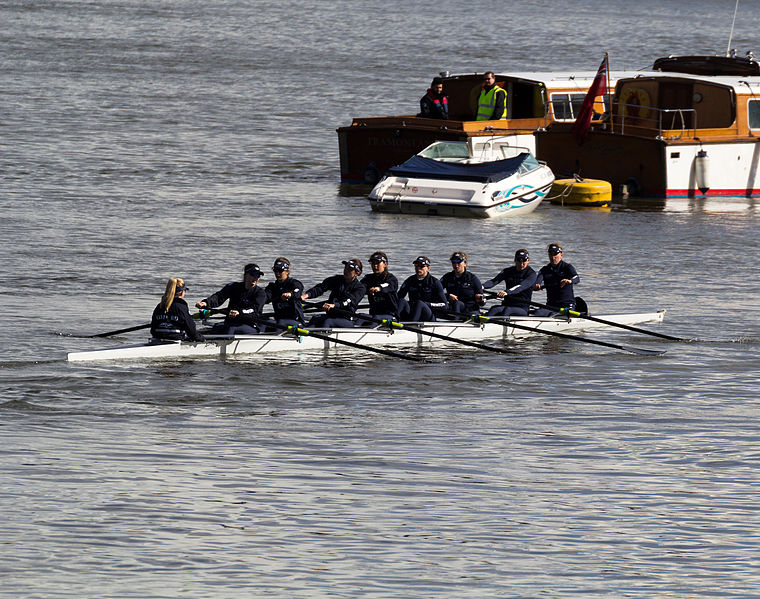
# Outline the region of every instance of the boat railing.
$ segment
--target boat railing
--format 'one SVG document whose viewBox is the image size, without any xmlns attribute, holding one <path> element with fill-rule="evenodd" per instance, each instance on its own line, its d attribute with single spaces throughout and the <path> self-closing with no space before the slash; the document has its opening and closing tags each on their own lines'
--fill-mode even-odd
<svg viewBox="0 0 760 599">
<path fill-rule="evenodd" d="M 653 134 L 658 139 L 666 139 L 675 140 L 697 136 L 697 114 L 695 109 L 679 108 L 662 109 L 638 104 L 615 103 L 613 109 L 613 130 L 622 134 Z"/>
</svg>

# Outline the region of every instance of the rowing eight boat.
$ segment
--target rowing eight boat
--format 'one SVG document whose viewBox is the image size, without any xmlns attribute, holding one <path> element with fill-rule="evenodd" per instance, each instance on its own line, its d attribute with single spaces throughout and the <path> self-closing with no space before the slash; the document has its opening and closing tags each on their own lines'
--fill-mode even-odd
<svg viewBox="0 0 760 599">
<path fill-rule="evenodd" d="M 307 336 L 296 336 L 286 332 L 275 334 L 265 334 L 230 337 L 208 337 L 205 342 L 152 342 L 115 348 L 69 353 L 67 359 L 71 362 L 134 359 L 153 359 L 216 356 L 223 357 L 247 354 L 326 350 L 338 345 L 326 339 Z M 580 332 L 588 330 L 609 329 L 610 325 L 575 317 L 513 317 L 509 318 L 508 323 L 515 323 L 520 328 L 491 323 L 478 324 L 444 321 L 416 323 L 414 327 L 456 339 L 475 341 L 511 337 L 526 337 L 538 334 L 542 331 L 561 332 Z M 447 341 L 408 330 L 390 330 L 384 327 L 374 328 L 357 327 L 334 329 L 314 329 L 329 336 L 359 344 L 371 346 L 426 346 L 433 343 L 440 344 Z M 605 315 L 604 320 L 620 324 L 634 324 L 664 321 L 665 310 L 656 312 L 627 314 Z"/>
</svg>

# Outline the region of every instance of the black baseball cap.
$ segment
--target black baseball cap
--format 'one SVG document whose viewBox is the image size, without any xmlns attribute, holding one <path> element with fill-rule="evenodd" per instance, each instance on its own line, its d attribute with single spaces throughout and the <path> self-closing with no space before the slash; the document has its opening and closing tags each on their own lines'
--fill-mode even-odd
<svg viewBox="0 0 760 599">
<path fill-rule="evenodd" d="M 362 264 L 360 260 L 356 258 L 351 259 L 346 261 L 342 261 L 342 264 L 349 267 L 353 270 L 360 274 L 361 274 L 363 269 Z"/>
<path fill-rule="evenodd" d="M 516 250 L 514 261 L 524 261 L 529 259 L 530 258 L 529 253 L 525 250 Z"/>
<path fill-rule="evenodd" d="M 548 253 L 551 255 L 556 255 L 562 253 L 563 253 L 563 251 L 562 247 L 557 244 L 550 244 L 548 247 Z"/>
<path fill-rule="evenodd" d="M 290 269 L 290 265 L 286 262 L 282 260 L 276 260 L 273 265 L 272 271 L 289 271 Z"/>
<path fill-rule="evenodd" d="M 245 266 L 244 273 L 253 277 L 260 277 L 262 274 L 262 272 L 258 265 L 252 263 Z"/>
<path fill-rule="evenodd" d="M 425 256 L 418 256 L 413 262 L 414 265 L 428 266 L 428 268 L 431 264 L 429 259 Z"/>
<path fill-rule="evenodd" d="M 388 259 L 386 254 L 383 252 L 379 251 L 374 253 L 370 256 L 370 262 L 381 262 L 388 263 Z"/>
</svg>

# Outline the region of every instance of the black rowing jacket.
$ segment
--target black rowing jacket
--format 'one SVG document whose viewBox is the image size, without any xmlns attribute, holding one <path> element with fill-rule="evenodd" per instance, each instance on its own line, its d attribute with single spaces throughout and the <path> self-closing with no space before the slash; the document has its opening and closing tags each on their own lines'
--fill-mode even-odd
<svg viewBox="0 0 760 599">
<path fill-rule="evenodd" d="M 216 308 L 229 299 L 228 309 L 237 310 L 240 314 L 235 318 L 227 317 L 224 322 L 226 327 L 243 324 L 254 325 L 258 322 L 256 317 L 260 317 L 266 300 L 266 291 L 257 285 L 247 290 L 243 281 L 229 283 L 218 291 L 202 301 L 210 308 Z"/>
<path fill-rule="evenodd" d="M 303 294 L 304 290 L 303 284 L 296 279 L 289 277 L 282 281 L 276 280 L 268 284 L 265 289 L 267 303 L 272 303 L 275 319 L 295 320 L 303 324 L 305 320 L 302 305 L 301 295 Z M 285 293 L 291 293 L 291 298 L 284 300 L 280 297 Z"/>
<path fill-rule="evenodd" d="M 492 279 L 491 279 L 482 284 L 484 289 L 490 289 L 502 281 L 505 283 L 507 296 L 503 300 L 502 305 L 518 307 L 529 310 L 532 297 L 533 287 L 536 282 L 537 274 L 529 265 L 522 270 L 518 270 L 515 266 L 511 266 L 504 269 Z"/>
<path fill-rule="evenodd" d="M 422 279 L 420 279 L 415 275 L 408 277 L 401 286 L 398 294 L 399 298 L 404 298 L 408 293 L 410 302 L 418 301 L 422 301 L 428 304 L 432 308 L 446 308 L 448 305 L 441 281 L 429 274 Z"/>
<path fill-rule="evenodd" d="M 366 288 L 370 308 L 369 309 L 370 315 L 391 315 L 398 318 L 399 314 L 398 281 L 396 277 L 386 270 L 382 275 L 371 273 L 367 275 L 361 280 L 361 284 Z M 373 294 L 369 292 L 370 288 L 379 287 L 379 291 Z"/>
<path fill-rule="evenodd" d="M 176 297 L 166 313 L 160 302 L 153 311 L 151 323 L 151 333 L 153 337 L 160 339 L 178 340 L 187 339 L 195 341 L 203 341 L 204 337 L 197 332 L 195 322 L 189 312 L 188 305 L 184 299 Z"/>
<path fill-rule="evenodd" d="M 310 298 L 315 298 L 320 296 L 327 291 L 331 291 L 327 303 L 334 304 L 336 308 L 352 312 L 355 312 L 359 304 L 366 292 L 365 288 L 358 279 L 348 282 L 342 274 L 338 274 L 327 278 L 318 284 L 306 291 L 306 295 Z"/>
<path fill-rule="evenodd" d="M 575 268 L 570 264 L 562 260 L 555 266 L 550 263 L 542 267 L 539 272 L 537 278 L 536 283 L 546 288 L 547 298 L 547 306 L 560 308 L 565 307 L 574 307 L 575 301 L 573 286 L 580 282 L 580 278 Z M 561 279 L 570 279 L 572 283 L 563 287 L 559 287 Z"/>
<path fill-rule="evenodd" d="M 457 296 L 458 300 L 463 302 L 467 311 L 477 311 L 480 305 L 474 296 L 483 294 L 483 287 L 478 277 L 466 269 L 460 276 L 456 276 L 456 273 L 452 271 L 445 273 L 441 279 L 441 283 L 446 293 Z"/>
</svg>

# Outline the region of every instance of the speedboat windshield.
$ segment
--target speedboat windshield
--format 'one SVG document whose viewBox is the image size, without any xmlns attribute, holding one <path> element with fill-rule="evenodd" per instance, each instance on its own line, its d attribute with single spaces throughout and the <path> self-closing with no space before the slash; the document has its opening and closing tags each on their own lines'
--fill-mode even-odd
<svg viewBox="0 0 760 599">
<path fill-rule="evenodd" d="M 423 157 L 438 160 L 452 159 L 455 160 L 461 160 L 470 158 L 469 148 L 466 142 L 440 141 L 430 145 L 417 154 Z"/>
</svg>

